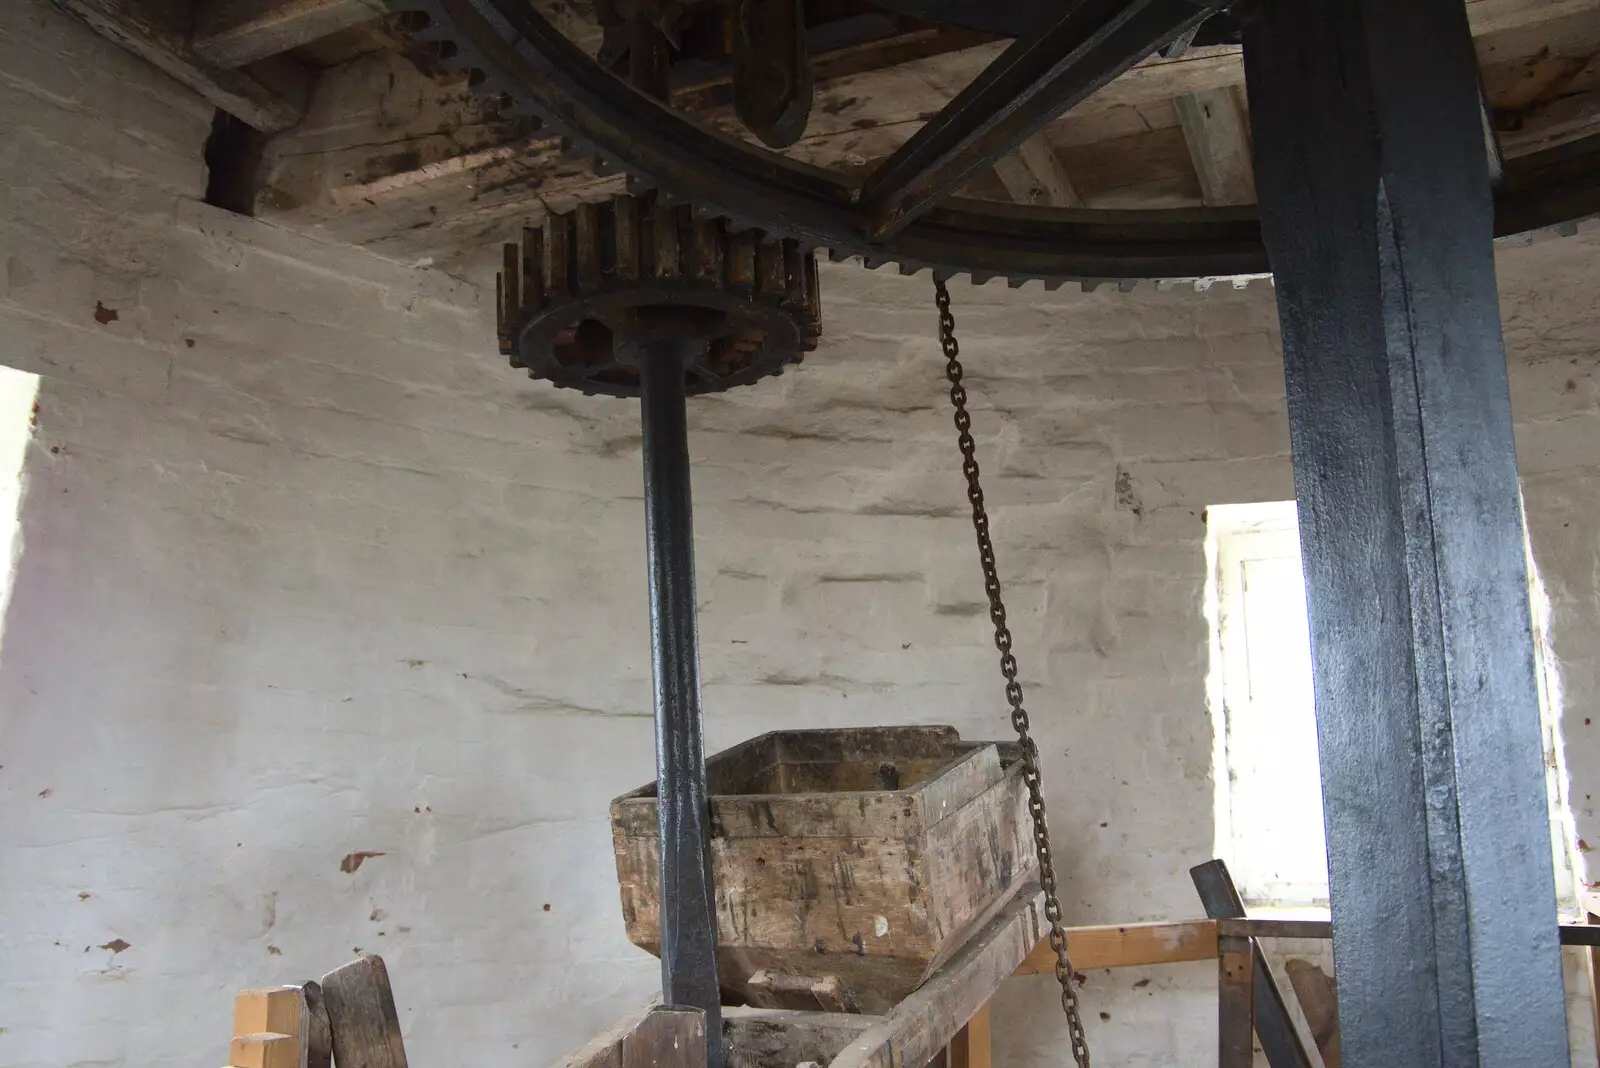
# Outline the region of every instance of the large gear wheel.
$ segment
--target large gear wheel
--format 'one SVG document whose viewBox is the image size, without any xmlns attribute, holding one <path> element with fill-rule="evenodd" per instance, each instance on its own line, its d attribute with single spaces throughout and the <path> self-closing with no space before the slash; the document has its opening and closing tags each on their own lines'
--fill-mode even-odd
<svg viewBox="0 0 1600 1068">
<path fill-rule="evenodd" d="M 1249 207 L 1107 210 L 1048 208 L 953 197 L 888 233 L 858 179 L 819 169 L 710 130 L 629 86 L 569 41 L 528 0 L 385 0 L 392 9 L 413 16 L 407 24 L 417 38 L 436 43 L 444 66 L 471 70 L 474 88 L 502 99 L 511 113 L 537 116 L 571 153 L 594 158 L 600 168 L 629 174 L 641 189 L 655 189 L 693 201 L 729 221 L 730 231 L 753 226 L 808 248 L 826 248 L 833 259 L 860 257 L 868 267 L 898 266 L 904 274 L 931 268 L 940 279 L 967 273 L 977 284 L 1001 277 L 1014 284 L 1040 279 L 1047 285 L 1186 281 L 1264 275 L 1269 270 L 1256 211 Z M 1496 200 L 1495 236 L 1508 237 L 1551 228 L 1567 230 L 1575 221 L 1600 213 L 1600 135 L 1593 135 L 1509 161 Z"/>
<path fill-rule="evenodd" d="M 669 316 L 678 330 L 691 330 L 704 345 L 685 369 L 688 395 L 717 392 L 777 374 L 815 348 L 822 328 L 816 259 L 792 239 L 771 239 L 757 230 L 731 231 L 723 219 L 698 217 L 691 207 L 649 196 L 625 196 L 547 216 L 541 227 L 525 229 L 520 243 L 506 244 L 497 294 L 499 344 L 513 367 L 527 370 L 531 377 L 592 394 L 639 396 L 637 353 L 627 340 Z"/>
</svg>

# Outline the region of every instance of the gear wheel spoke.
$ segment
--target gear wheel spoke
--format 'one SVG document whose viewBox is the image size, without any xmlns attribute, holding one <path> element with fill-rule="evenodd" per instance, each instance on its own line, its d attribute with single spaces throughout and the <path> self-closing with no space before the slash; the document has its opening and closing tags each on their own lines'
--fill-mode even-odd
<svg viewBox="0 0 1600 1068">
<path fill-rule="evenodd" d="M 1268 268 L 1256 213 L 1248 208 L 1113 210 L 1057 209 L 953 198 L 884 241 L 871 241 L 853 182 L 710 130 L 628 86 L 567 40 L 528 0 L 385 0 L 392 10 L 425 15 L 407 27 L 420 40 L 437 42 L 444 65 L 471 71 L 474 89 L 508 99 L 511 112 L 538 117 L 569 153 L 596 159 L 603 169 L 629 174 L 635 192 L 652 189 L 695 202 L 704 211 L 724 219 L 730 232 L 755 227 L 807 250 L 825 247 L 833 260 L 860 257 L 869 268 L 893 265 L 908 274 L 931 268 L 939 280 L 966 273 L 978 284 L 1002 277 L 1012 284 L 1041 279 L 1049 288 L 1071 281 L 1088 287 L 1150 280 L 1206 286 L 1216 278 L 1264 277 Z M 1573 220 L 1600 213 L 1600 135 L 1593 136 L 1515 160 L 1497 204 L 1496 232 L 1503 237 L 1552 228 L 1569 233 Z"/>
</svg>

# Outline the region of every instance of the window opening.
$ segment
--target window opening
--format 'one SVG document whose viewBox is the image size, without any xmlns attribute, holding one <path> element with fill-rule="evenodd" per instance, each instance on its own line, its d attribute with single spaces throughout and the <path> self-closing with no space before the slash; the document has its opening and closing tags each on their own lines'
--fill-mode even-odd
<svg viewBox="0 0 1600 1068">
<path fill-rule="evenodd" d="M 34 407 L 38 386 L 38 376 L 0 365 L 0 646 L 3 646 L 12 583 L 22 548 L 18 521 L 22 490 L 22 470 L 27 444 L 31 435 Z"/>
<path fill-rule="evenodd" d="M 1211 629 L 1211 667 L 1208 687 L 1215 732 L 1216 852 L 1227 860 L 1245 903 L 1256 908 L 1322 909 L 1328 906 L 1328 883 L 1308 626 L 1295 503 L 1289 502 L 1215 505 L 1208 509 L 1206 614 Z M 1563 912 L 1575 912 L 1583 873 L 1576 850 L 1560 727 L 1561 689 L 1554 659 L 1547 653 L 1550 606 L 1529 551 L 1530 600 L 1545 753 L 1556 889 Z"/>
</svg>

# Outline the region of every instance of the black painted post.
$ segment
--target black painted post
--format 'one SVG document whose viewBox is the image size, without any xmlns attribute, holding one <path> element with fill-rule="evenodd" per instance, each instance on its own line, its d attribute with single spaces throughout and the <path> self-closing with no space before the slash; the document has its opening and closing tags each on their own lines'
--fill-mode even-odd
<svg viewBox="0 0 1600 1068">
<path fill-rule="evenodd" d="M 690 476 L 686 423 L 685 364 L 690 341 L 647 340 L 638 345 L 641 386 L 645 508 L 650 595 L 659 809 L 661 959 L 664 1003 L 705 1010 L 709 1068 L 723 1068 L 725 1062 L 716 961 L 716 916 L 709 847 L 709 814 L 701 714 Z"/>
<path fill-rule="evenodd" d="M 1344 1065 L 1348 1068 L 1518 1068 L 1569 1063 L 1516 464 L 1491 244 L 1491 201 L 1473 50 L 1461 0 L 1260 0 L 1245 31 L 1245 57 L 1263 227 L 1276 279 L 1312 636 Z"/>
</svg>

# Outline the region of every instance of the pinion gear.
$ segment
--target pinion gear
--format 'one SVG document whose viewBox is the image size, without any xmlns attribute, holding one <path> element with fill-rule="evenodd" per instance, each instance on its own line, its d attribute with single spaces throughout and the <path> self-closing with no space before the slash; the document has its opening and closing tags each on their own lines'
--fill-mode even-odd
<svg viewBox="0 0 1600 1068">
<path fill-rule="evenodd" d="M 638 396 L 638 369 L 630 340 L 670 320 L 673 330 L 689 332 L 706 344 L 687 369 L 686 388 L 691 395 L 724 390 L 779 373 L 815 348 L 820 334 L 820 298 L 815 257 L 793 240 L 773 239 L 756 230 L 732 232 L 723 218 L 697 218 L 692 207 L 651 196 L 625 196 L 547 216 L 542 227 L 524 229 L 520 243 L 506 244 L 497 293 L 498 334 L 501 351 L 532 377 L 591 394 Z"/>
</svg>

